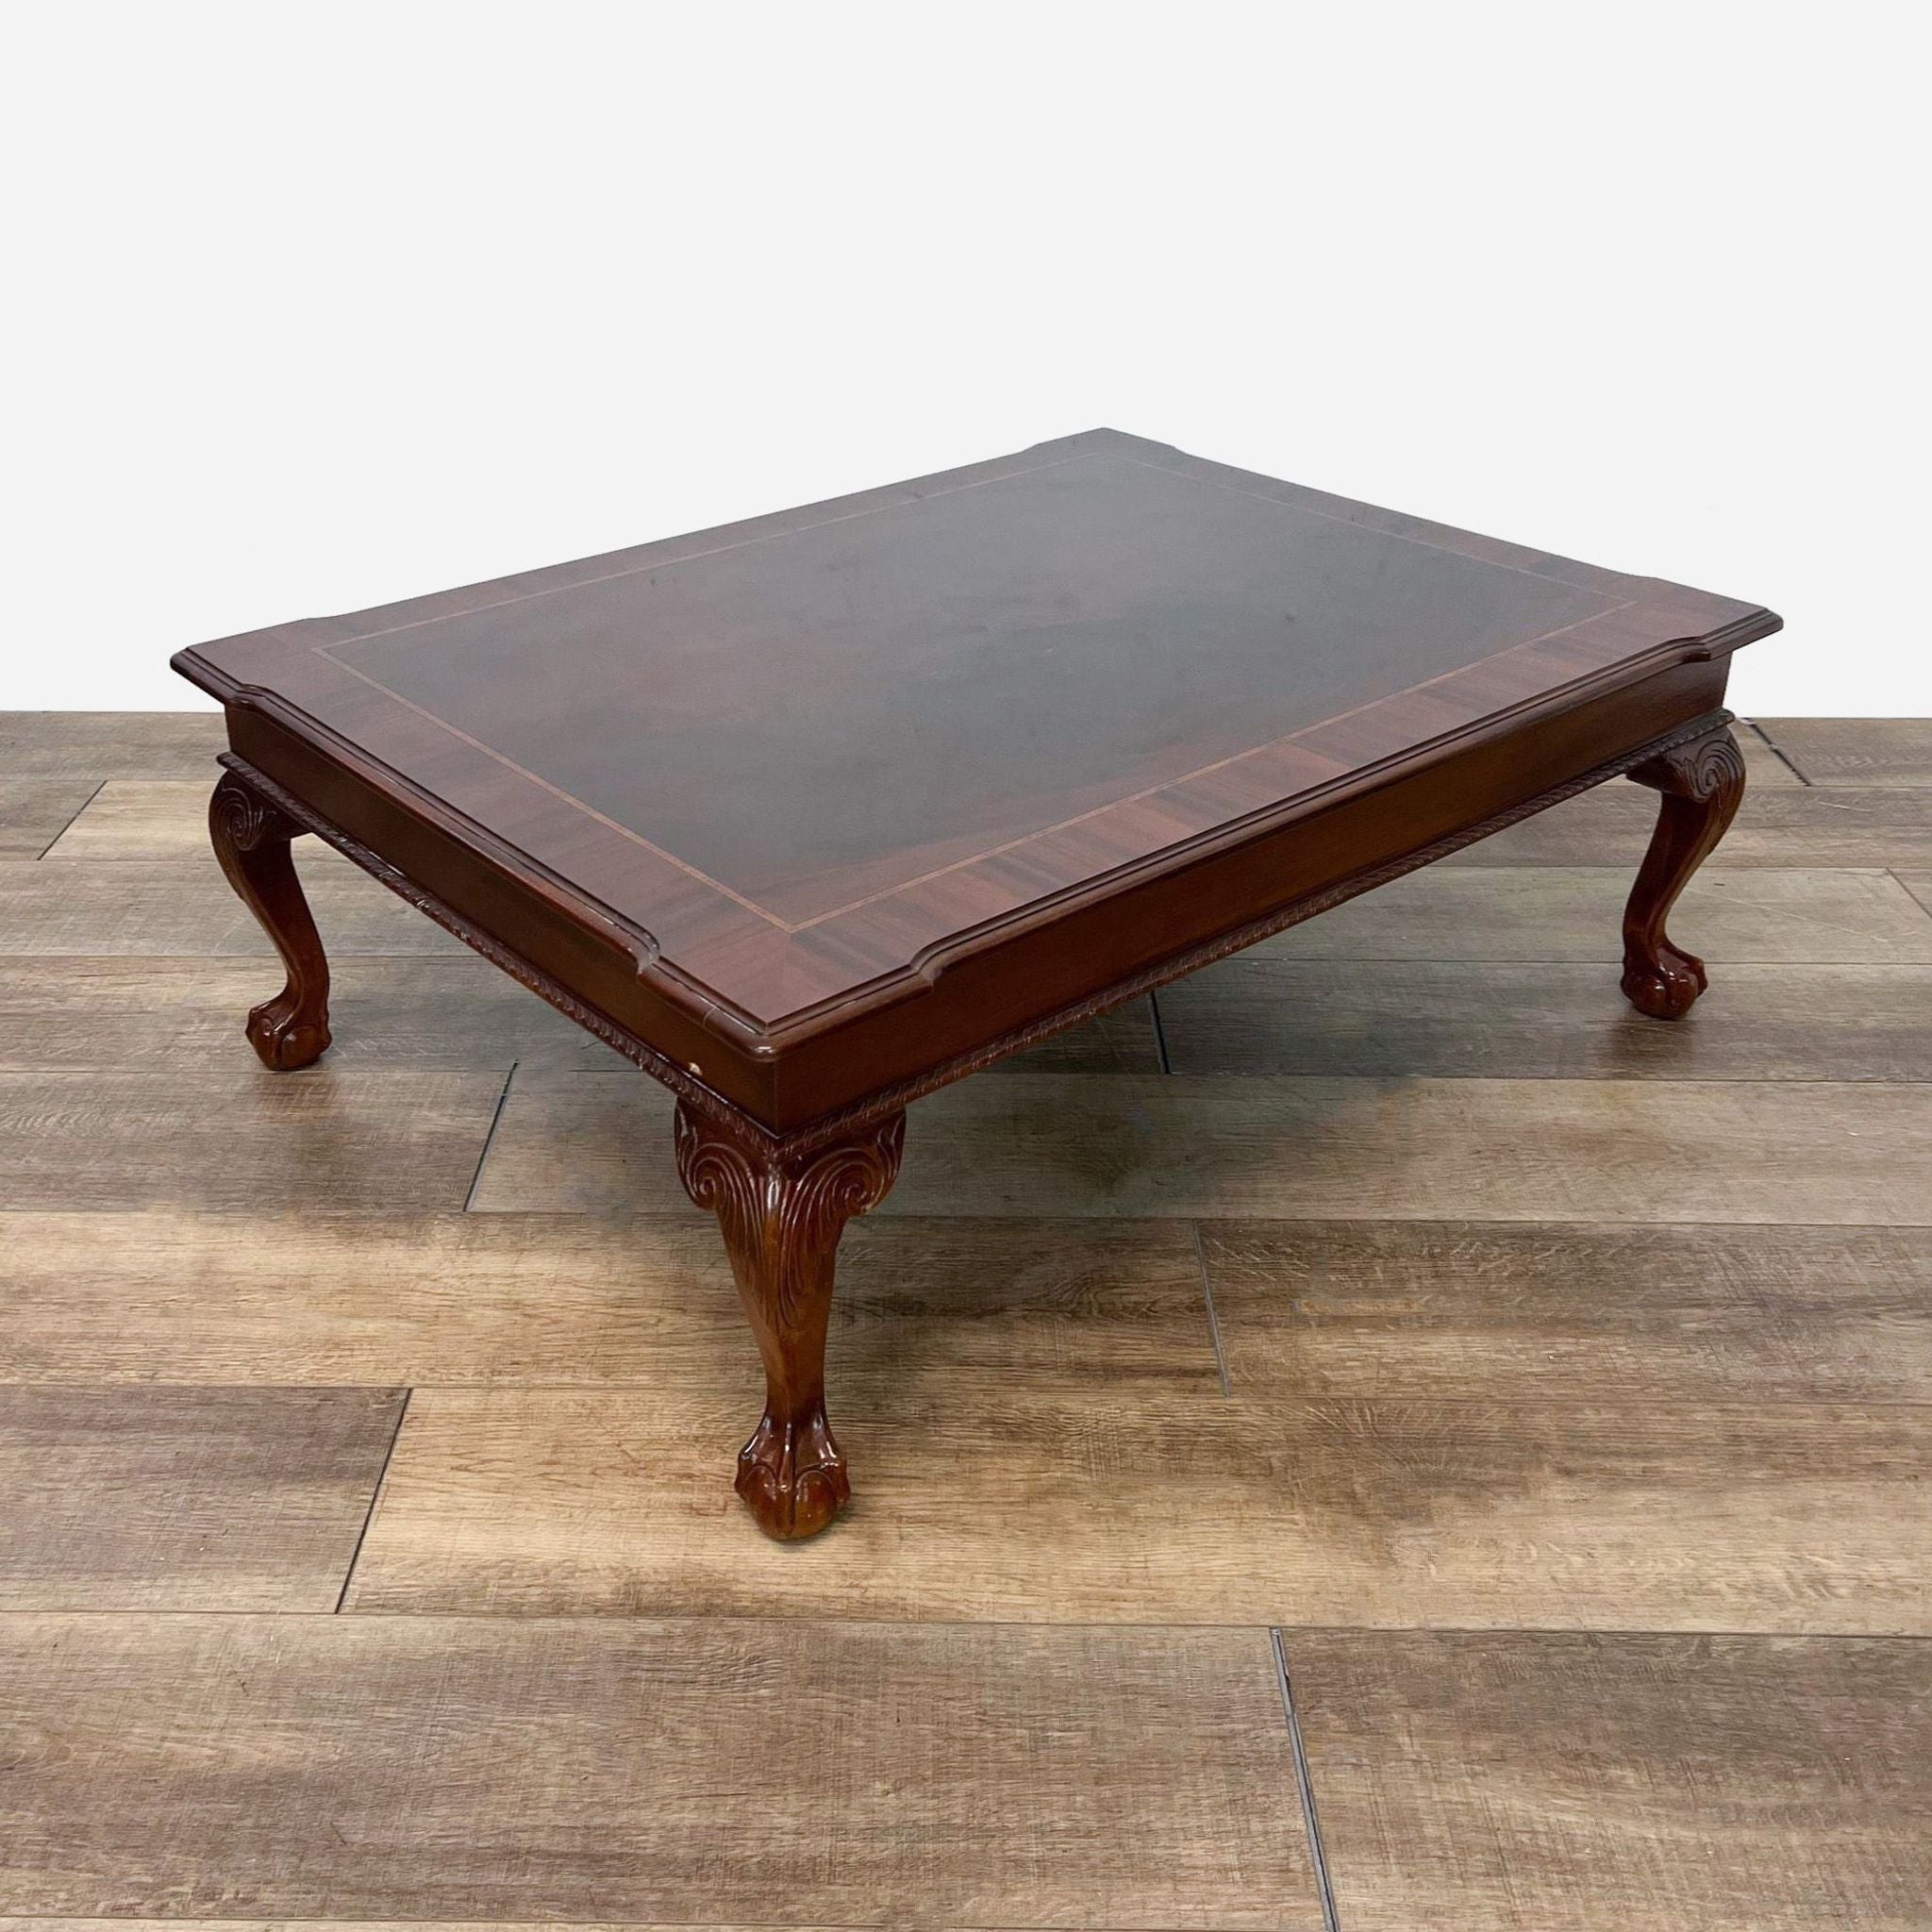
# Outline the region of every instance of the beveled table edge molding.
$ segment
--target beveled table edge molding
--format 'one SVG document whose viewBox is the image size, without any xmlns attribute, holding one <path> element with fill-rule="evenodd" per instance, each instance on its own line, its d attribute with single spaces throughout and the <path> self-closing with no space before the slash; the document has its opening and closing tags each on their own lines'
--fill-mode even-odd
<svg viewBox="0 0 1932 1932">
<path fill-rule="evenodd" d="M 1161 961 L 916 1075 L 782 1133 L 770 1130 L 746 1110 L 566 988 L 558 980 L 470 921 L 232 751 L 219 754 L 219 762 L 269 800 L 297 825 L 319 838 L 523 985 L 671 1090 L 679 1100 L 768 1159 L 784 1160 L 841 1139 L 901 1111 L 913 1101 L 1403 875 L 1731 724 L 1735 715 L 1721 707 L 1600 763 L 1573 778 L 1415 850 L 1370 867 Z"/>
</svg>

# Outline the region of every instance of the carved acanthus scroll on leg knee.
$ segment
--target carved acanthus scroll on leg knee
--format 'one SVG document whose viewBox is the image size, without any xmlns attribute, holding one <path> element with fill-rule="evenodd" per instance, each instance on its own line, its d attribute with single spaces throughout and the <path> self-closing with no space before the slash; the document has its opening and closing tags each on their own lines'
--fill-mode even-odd
<svg viewBox="0 0 1932 1932">
<path fill-rule="evenodd" d="M 1724 834 L 1741 801 L 1745 783 L 1744 759 L 1727 724 L 1661 754 L 1630 770 L 1629 777 L 1662 793 L 1658 821 L 1631 893 L 1624 914 L 1623 991 L 1639 1009 L 1655 1018 L 1676 1019 L 1686 1013 L 1708 983 L 1703 960 L 1670 941 L 1664 924 L 1679 893 Z"/>
<path fill-rule="evenodd" d="M 735 1487 L 767 1533 L 783 1540 L 809 1536 L 827 1524 L 850 1493 L 844 1459 L 826 1419 L 824 1385 L 824 1354 L 838 1241 L 847 1221 L 876 1207 L 896 1178 L 902 1154 L 905 1116 L 899 1111 L 834 1143 L 791 1157 L 723 1126 L 681 1102 L 676 1113 L 675 1141 L 679 1174 L 692 1200 L 718 1216 L 744 1309 L 755 1333 L 767 1375 L 767 1406 L 758 1428 L 741 1453 Z"/>
<path fill-rule="evenodd" d="M 224 873 L 276 948 L 287 972 L 283 991 L 251 1010 L 245 1035 L 264 1064 L 274 1071 L 291 1071 L 312 1064 L 331 1043 L 327 1008 L 329 975 L 325 953 L 292 861 L 291 841 L 306 829 L 231 771 L 219 780 L 209 803 L 211 842 Z"/>
</svg>

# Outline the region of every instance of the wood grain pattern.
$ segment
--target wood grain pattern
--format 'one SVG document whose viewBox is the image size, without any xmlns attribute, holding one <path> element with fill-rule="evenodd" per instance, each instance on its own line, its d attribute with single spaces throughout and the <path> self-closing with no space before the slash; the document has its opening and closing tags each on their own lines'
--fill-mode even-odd
<svg viewBox="0 0 1932 1932">
<path fill-rule="evenodd" d="M 1928 912 L 1932 912 L 1932 872 L 1922 875 L 1901 875 L 1901 884 L 1915 901 Z"/>
<path fill-rule="evenodd" d="M 1809 1932 L 1825 1925 L 1921 1932 L 1932 1878 L 1932 1645 L 1715 1637 L 1303 1633 L 1289 1635 L 1288 1662 L 1341 1921 L 1352 1932 L 1584 1932 L 1638 1924 L 1663 1932 Z"/>
<path fill-rule="evenodd" d="M 234 1064 L 246 1053 L 238 1019 L 273 989 L 274 971 L 265 960 L 38 954 L 0 958 L 0 1067 L 41 1070 L 124 1067 L 199 1069 Z M 619 1071 L 627 1065 L 608 1047 L 467 949 L 423 958 L 331 953 L 332 1066 L 506 1068 L 520 1066 Z M 989 1072 L 998 1076 L 1008 1070 L 1156 1073 L 1159 1067 L 1150 1005 L 1145 999 L 1062 1034 Z"/>
<path fill-rule="evenodd" d="M 1224 1357 L 1233 1389 L 1269 1398 L 1637 1401 L 1682 1403 L 1693 1410 L 1707 1402 L 1932 1402 L 1932 1230 L 1822 1227 L 1361 1222 L 1209 1224 L 1201 1230 Z"/>
<path fill-rule="evenodd" d="M 1457 1219 L 1479 1201 L 1488 1219 L 1923 1224 L 1932 1217 L 1923 1177 L 1932 1163 L 1932 1087 L 1832 1083 L 1166 1078 L 1018 1076 L 954 1085 L 912 1109 L 904 1174 L 880 1214 Z M 674 1202 L 668 1159 L 669 1103 L 650 1083 L 621 1075 L 534 1073 L 514 1080 L 472 1199 L 475 1208 L 598 1213 Z"/>
<path fill-rule="evenodd" d="M 758 1370 L 714 1224 L 688 1206 L 675 1215 L 599 1222 L 559 1215 L 317 1214 L 294 1208 L 239 1216 L 159 1210 L 0 1214 L 0 1378 L 9 1382 L 678 1384 L 724 1374 L 754 1391 Z M 871 1373 L 901 1360 L 920 1373 L 1091 1374 L 1121 1385 L 1143 1379 L 1216 1393 L 1218 1378 L 1191 1230 L 1179 1223 L 1058 1223 L 872 1218 L 848 1232 L 832 1314 L 831 1354 L 838 1372 Z"/>
<path fill-rule="evenodd" d="M 229 890 L 210 855 L 199 863 L 150 861 L 0 861 L 0 954 L 213 958 L 275 956 L 253 917 Z M 343 954 L 456 954 L 460 943 L 313 840 L 298 841 L 297 866 L 331 958 Z"/>
<path fill-rule="evenodd" d="M 46 855 L 58 860 L 105 859 L 171 860 L 191 863 L 204 859 L 208 851 L 207 798 L 215 769 L 211 753 L 206 768 L 191 778 L 166 779 L 111 778 L 101 784 Z"/>
<path fill-rule="evenodd" d="M 93 1609 L 331 1611 L 340 1596 L 402 1408 L 401 1390 L 0 1388 L 0 1610 Z"/>
<path fill-rule="evenodd" d="M 1746 758 L 1750 777 L 1743 806 L 1707 866 L 1717 872 L 1741 869 L 1918 868 L 1932 866 L 1932 789 L 1810 789 L 1796 783 L 1757 793 L 1760 766 Z M 1634 873 L 1656 818 L 1656 804 L 1634 786 L 1613 783 L 1596 788 L 1475 843 L 1444 862 L 1459 866 L 1618 867 Z"/>
<path fill-rule="evenodd" d="M 40 858 L 86 804 L 95 789 L 88 780 L 18 778 L 0 776 L 0 858 Z"/>
<path fill-rule="evenodd" d="M 1539 961 L 1615 959 L 1628 876 L 1618 869 L 1432 867 L 1377 890 L 1261 943 L 1248 956 L 1312 958 Z M 1724 871 L 1720 858 L 1691 883 L 1674 916 L 1686 942 L 1729 966 L 1743 963 L 1926 963 L 1932 960 L 1932 941 L 1897 880 L 1879 871 Z"/>
<path fill-rule="evenodd" d="M 731 1926 L 682 1924 L 675 1927 L 634 1922 L 519 1922 L 438 1921 L 438 1932 L 850 1932 L 850 1928 L 796 1925 Z M 8 1932 L 241 1932 L 237 1921 L 132 1917 L 107 1919 L 19 1917 L 11 1921 Z M 271 1924 L 250 1924 L 247 1932 L 340 1932 L 345 1923 L 353 1923 L 359 1932 L 417 1932 L 411 1922 L 363 1919 L 353 1922 L 280 1917 Z M 933 1932 L 983 1932 L 956 1925 L 933 1928 Z"/>
<path fill-rule="evenodd" d="M 868 1375 L 842 1364 L 837 1384 L 839 1430 L 853 1471 L 854 1501 L 821 1541 L 827 1560 L 801 1564 L 760 1535 L 717 1481 L 756 1407 L 756 1379 L 689 1378 L 649 1390 L 415 1391 L 351 1586 L 348 1607 L 386 1613 L 662 1614 L 1093 1623 L 1582 1627 L 1932 1634 L 1932 1524 L 1923 1501 L 1932 1472 L 1932 1410 L 1881 1406 L 1299 1400 L 1113 1386 L 1091 1370 L 1054 1379 L 925 1372 L 903 1357 Z"/>
<path fill-rule="evenodd" d="M 1811 785 L 1822 787 L 1853 786 L 1932 787 L 1932 718 L 1872 719 L 1808 718 L 1762 720 L 1763 733 Z"/>
<path fill-rule="evenodd" d="M 108 779 L 198 779 L 204 791 L 212 781 L 212 761 L 226 743 L 225 719 L 218 709 L 125 713 L 81 711 L 0 711 L 0 769 L 16 777 L 62 777 L 100 782 Z"/>
<path fill-rule="evenodd" d="M 48 857 L 73 860 L 81 858 L 161 858 L 192 861 L 206 858 L 208 847 L 208 789 L 214 780 L 214 753 L 192 778 L 110 778 L 80 802 L 86 806 L 48 852 Z"/>
<path fill-rule="evenodd" d="M 117 1208 L 167 1206 L 254 1212 L 296 1208 L 459 1208 L 483 1149 L 504 1083 L 490 1073 L 414 1072 L 268 1075 L 247 1055 L 245 1066 L 196 1074 L 130 1072 L 0 1073 L 0 1208 Z"/>
<path fill-rule="evenodd" d="M 0 1066 L 23 1070 L 117 1069 L 199 1071 L 247 1064 L 240 1016 L 273 990 L 274 969 L 267 960 L 128 956 L 0 956 Z M 506 1072 L 512 1063 L 613 1071 L 625 1065 L 608 1048 L 474 955 L 463 952 L 434 958 L 333 955 L 330 1008 L 336 1038 L 328 1055 L 331 1068 L 481 1068 Z"/>
<path fill-rule="evenodd" d="M 11 1913 L 501 1920 L 1174 1925 L 1316 1932 L 1320 1925 L 1273 1660 L 1263 1632 L 868 1628 L 847 1625 L 225 1618 L 16 1618 L 0 1623 L 0 1735 L 8 1765 L 0 1900 Z"/>
<path fill-rule="evenodd" d="M 1366 972 L 1357 963 L 1317 959 L 1240 957 L 1204 970 L 1158 994 L 1170 1065 L 1182 1074 L 1759 1080 L 1923 1081 L 1932 1077 L 1932 965 L 1726 965 L 1722 987 L 1673 1027 L 1654 1025 L 1612 997 L 1615 972 L 1606 964 L 1544 963 L 1533 974 L 1505 975 L 1484 961 L 1384 960 Z"/>
</svg>

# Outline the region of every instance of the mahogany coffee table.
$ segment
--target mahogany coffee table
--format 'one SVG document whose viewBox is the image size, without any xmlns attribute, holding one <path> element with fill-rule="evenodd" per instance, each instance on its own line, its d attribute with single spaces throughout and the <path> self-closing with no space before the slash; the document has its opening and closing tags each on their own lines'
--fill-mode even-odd
<svg viewBox="0 0 1932 1932">
<path fill-rule="evenodd" d="M 737 1487 L 765 1531 L 798 1538 L 824 1527 L 850 1491 L 824 1404 L 824 1357 L 837 1241 L 893 1183 L 909 1101 L 1620 773 L 1662 792 L 1660 816 L 1624 917 L 1624 991 L 1647 1015 L 1679 1017 L 1706 986 L 1703 964 L 1665 937 L 1666 913 L 1737 809 L 1744 773 L 1723 704 L 1729 652 L 1779 627 L 1765 608 L 1582 564 L 1218 465 L 1115 431 L 1095 431 L 908 484 L 352 615 L 297 622 L 181 652 L 175 668 L 225 704 L 230 747 L 209 809 L 216 856 L 286 962 L 286 988 L 248 1015 L 246 1035 L 268 1068 L 304 1068 L 329 1045 L 326 962 L 289 849 L 313 832 L 675 1091 L 675 1160 L 691 1198 L 716 1212 L 768 1378 L 765 1414 L 738 1459 Z"/>
</svg>

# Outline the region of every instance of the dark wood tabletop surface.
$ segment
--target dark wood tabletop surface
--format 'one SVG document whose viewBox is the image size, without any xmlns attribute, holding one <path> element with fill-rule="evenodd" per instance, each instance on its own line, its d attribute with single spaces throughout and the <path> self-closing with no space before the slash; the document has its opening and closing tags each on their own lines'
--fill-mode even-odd
<svg viewBox="0 0 1932 1932">
<path fill-rule="evenodd" d="M 736 1056 L 796 1047 L 879 1005 L 926 996 L 964 961 L 1009 944 L 1039 908 L 1114 897 L 1194 863 L 1219 841 L 1314 811 L 1364 774 L 1442 757 L 1562 694 L 1568 701 L 1733 647 L 1776 625 L 1761 608 L 1559 558 L 1200 460 L 1139 438 L 1097 430 L 976 466 L 775 516 L 348 616 L 296 622 L 183 652 L 178 669 L 234 706 L 254 762 L 312 798 L 318 748 L 527 886 L 548 922 L 617 954 L 654 996 L 617 1015 L 701 1064 L 776 1124 L 833 1097 L 822 1081 L 798 1098 L 731 1079 Z M 1041 1010 L 1141 964 L 1095 936 L 1091 972 L 1069 955 L 1089 942 L 1064 928 L 1055 942 L 1064 969 L 1041 980 Z M 461 851 L 424 858 L 429 883 L 478 911 Z M 952 1052 L 972 1033 L 924 1014 L 917 1032 Z M 903 1052 L 867 1060 L 859 1082 L 911 1071 Z M 708 1054 L 691 1021 L 726 1042 Z M 1207 935 L 1169 924 L 1176 945 Z M 993 1030 L 1026 1017 L 1002 1007 Z"/>
<path fill-rule="evenodd" d="M 840 1230 L 883 1199 L 898 1173 L 909 1101 L 1623 772 L 1663 794 L 1657 824 L 1624 913 L 1623 992 L 1646 1015 L 1679 1018 L 1707 988 L 1704 962 L 1669 940 L 1665 917 L 1738 808 L 1744 768 L 1722 705 L 1731 651 L 1779 625 L 1764 608 L 1556 558 L 1206 462 L 1132 437 L 1098 430 L 989 463 L 725 528 L 348 616 L 295 623 L 182 652 L 176 668 L 225 702 L 231 750 L 209 808 L 216 855 L 281 952 L 288 984 L 248 1016 L 256 1053 L 278 1072 L 308 1066 L 329 1046 L 327 960 L 290 854 L 298 834 L 318 834 L 676 1091 L 675 1158 L 688 1193 L 717 1215 L 767 1374 L 767 1410 L 741 1455 L 736 1487 L 771 1535 L 805 1537 L 832 1521 L 850 1487 L 824 1404 L 824 1344 Z"/>
</svg>

